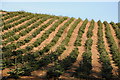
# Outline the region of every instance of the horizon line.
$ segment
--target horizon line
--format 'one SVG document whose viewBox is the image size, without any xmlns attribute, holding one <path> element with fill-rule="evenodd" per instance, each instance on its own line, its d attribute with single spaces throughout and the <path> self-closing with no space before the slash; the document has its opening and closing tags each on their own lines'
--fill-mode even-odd
<svg viewBox="0 0 120 80">
<path fill-rule="evenodd" d="M 11 12 L 20 12 L 21 11 L 30 13 L 35 14 L 42 14 L 54 16 L 59 16 L 72 18 L 78 19 L 79 18 L 83 21 L 86 19 L 87 19 L 89 20 L 87 21 L 95 20 L 93 21 L 98 22 L 100 20 L 101 22 L 104 23 L 102 22 L 107 21 L 108 23 L 112 22 L 116 23 L 120 23 L 120 22 L 116 22 L 112 21 L 102 20 L 99 19 L 99 20 L 91 19 L 86 18 L 84 19 L 80 18 L 82 17 L 75 17 L 69 16 L 59 15 L 51 14 L 43 13 L 31 12 L 23 10 L 12 11 L 8 11 L 6 10 L 0 9 L 0 11 Z"/>
</svg>

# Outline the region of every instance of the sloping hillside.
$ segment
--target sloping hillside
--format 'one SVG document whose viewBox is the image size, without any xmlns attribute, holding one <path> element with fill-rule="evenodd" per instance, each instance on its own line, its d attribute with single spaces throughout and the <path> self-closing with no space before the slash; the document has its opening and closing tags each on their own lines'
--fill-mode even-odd
<svg viewBox="0 0 120 80">
<path fill-rule="evenodd" d="M 3 80 L 7 78 L 12 78 L 12 80 L 15 78 L 20 78 L 17 80 L 44 80 L 48 79 L 55 80 L 61 79 L 66 80 L 86 80 L 93 79 L 102 80 L 106 79 L 110 80 L 115 79 L 120 79 L 120 29 L 117 24 L 113 22 L 109 23 L 105 21 L 102 23 L 99 19 L 98 23 L 93 20 L 89 21 L 86 19 L 84 20 L 66 17 L 42 14 L 35 14 L 27 12 L 19 11 L 17 12 L 0 12 L 1 13 L 6 13 L 4 14 L 0 14 L 1 24 L 0 22 L 1 30 L 2 41 L 1 47 L 2 49 L 1 68 L 3 79 Z"/>
</svg>

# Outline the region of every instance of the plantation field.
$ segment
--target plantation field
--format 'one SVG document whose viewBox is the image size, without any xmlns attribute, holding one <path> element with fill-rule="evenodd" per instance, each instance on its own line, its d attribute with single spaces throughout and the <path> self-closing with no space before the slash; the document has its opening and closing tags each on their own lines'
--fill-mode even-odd
<svg viewBox="0 0 120 80">
<path fill-rule="evenodd" d="M 7 12 L 3 11 L 5 12 L 0 12 L 1 18 L 0 16 L 1 24 L 0 22 L 1 30 L 1 46 L 0 46 L 2 50 L 1 53 L 1 60 L 0 58 L 1 64 L 0 64 L 2 79 L 5 80 L 119 80 L 120 78 L 120 28 L 117 23 L 112 22 L 108 23 L 107 21 L 101 22 L 102 21 L 95 22 L 94 20 L 88 21 L 88 19 L 83 20 L 79 18 L 78 19 L 71 17 L 56 16 L 52 15 L 42 14 L 35 14 L 27 12 L 20 11 L 14 12 Z"/>
</svg>

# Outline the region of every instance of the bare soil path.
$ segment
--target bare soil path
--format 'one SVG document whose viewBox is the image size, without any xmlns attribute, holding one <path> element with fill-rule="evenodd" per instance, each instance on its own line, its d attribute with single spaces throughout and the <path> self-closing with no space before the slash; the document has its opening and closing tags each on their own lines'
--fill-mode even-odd
<svg viewBox="0 0 120 80">
<path fill-rule="evenodd" d="M 60 47 L 60 45 L 67 35 L 68 32 L 71 26 L 74 22 L 75 21 L 72 21 L 69 26 L 65 29 L 61 36 L 57 42 L 53 47 L 51 47 L 50 51 L 48 53 L 54 52 L 57 48 L 59 45 Z"/>
<path fill-rule="evenodd" d="M 46 45 L 50 43 L 58 31 L 59 31 L 60 27 L 61 27 L 70 19 L 68 19 L 64 21 L 55 29 L 56 30 L 51 33 L 50 34 L 48 38 L 42 42 L 40 46 L 36 47 L 34 47 L 33 51 L 40 50 L 42 50 Z"/>
<path fill-rule="evenodd" d="M 48 19 L 37 27 L 33 29 L 27 34 L 26 35 L 19 38 L 16 42 L 20 40 L 23 40 L 29 36 L 32 35 L 32 33 L 37 29 L 40 28 L 41 26 L 47 23 L 52 19 Z M 18 49 L 23 49 L 25 47 L 29 45 L 26 45 L 26 44 L 29 44 L 29 42 L 19 47 L 19 48 L 15 49 L 18 50 Z M 38 38 L 38 36 L 35 37 L 36 38 L 37 37 Z M 34 39 L 34 38 L 33 38 Z M 32 39 L 31 40 L 32 40 Z M 30 41 L 31 42 L 31 41 Z"/>
<path fill-rule="evenodd" d="M 29 21 L 33 18 L 30 19 L 25 21 L 20 24 L 17 25 L 13 27 L 8 29 L 9 30 L 5 30 L 2 32 L 3 34 L 10 31 L 11 30 L 13 30 L 15 28 L 19 28 L 21 25 L 22 23 L 22 25 L 28 22 Z M 26 18 L 28 17 L 24 17 L 14 22 L 13 22 L 9 24 L 13 24 L 20 21 L 21 20 Z M 25 23 L 24 23 L 24 22 L 25 22 Z"/>
<path fill-rule="evenodd" d="M 52 47 L 51 50 L 49 52 L 45 53 L 46 56 L 48 53 L 50 53 L 51 51 L 55 51 L 60 44 L 65 38 L 67 36 L 67 33 L 73 23 L 75 22 L 75 20 L 74 21 L 72 21 L 72 23 L 64 31 L 61 37 L 59 39 L 57 43 L 58 44 Z M 49 64 L 44 68 L 45 70 L 42 71 L 42 70 L 34 71 L 32 72 L 33 75 L 37 75 L 37 76 L 40 76 L 41 75 L 41 76 L 45 76 L 47 71 L 46 71 L 49 68 L 54 65 L 54 62 Z M 43 74 L 36 74 L 36 72 L 38 73 L 43 72 Z M 74 30 L 74 33 L 76 29 L 78 29 L 78 27 Z M 68 19 L 67 21 L 70 20 Z M 72 35 L 74 37 L 74 35 Z M 75 33 L 74 34 L 75 34 Z M 70 42 L 69 42 L 70 43 Z"/>
<path fill-rule="evenodd" d="M 24 45 L 20 47 L 22 49 L 31 44 L 32 44 L 45 33 L 45 31 L 49 30 L 56 21 L 57 23 L 57 20 L 55 20 L 55 21 L 42 31 L 35 37 L 32 39 L 31 39 L 29 43 L 27 43 Z M 45 22 L 45 24 L 46 24 L 46 23 Z"/>
<path fill-rule="evenodd" d="M 60 56 L 61 58 L 60 59 L 60 60 L 65 58 L 65 57 L 69 56 L 70 53 L 74 48 L 75 48 L 74 43 L 75 42 L 78 35 L 79 28 L 80 28 L 83 22 L 84 21 L 81 21 L 74 30 L 74 33 L 73 31 L 72 35 L 70 39 L 70 42 L 67 44 L 70 46 L 67 46 L 66 54 L 64 54 L 62 58 L 61 56 L 63 55 Z M 69 70 L 68 70 L 58 78 L 62 79 L 66 77 L 70 77 L 71 74 L 66 72 L 74 72 L 76 64 L 76 62 L 74 63 L 73 64 L 70 68 Z M 69 50 L 70 52 L 68 53 L 67 51 Z"/>
<path fill-rule="evenodd" d="M 10 75 L 6 73 L 10 71 L 10 68 L 5 68 L 4 70 L 0 71 L 2 73 L 0 75 L 4 76 L 8 76 Z"/>
<path fill-rule="evenodd" d="M 11 28 L 2 32 L 2 36 L 3 35 L 8 32 L 14 30 L 12 29 L 16 29 L 20 27 L 30 21 L 31 21 L 32 17 L 31 19 L 27 20 L 26 21 L 21 23 L 22 24 L 18 24 L 18 25 Z M 23 30 L 23 29 L 19 31 L 14 34 L 17 34 L 21 31 Z M 7 38 L 5 39 L 4 40 L 4 41 L 8 39 Z M 28 27 L 29 27 L 29 26 L 28 25 Z"/>
<path fill-rule="evenodd" d="M 68 46 L 66 46 L 66 50 L 57 58 L 60 60 L 61 60 L 67 57 L 68 55 L 69 57 L 69 55 L 72 51 L 74 48 L 74 43 L 76 40 L 78 33 L 81 23 L 79 23 L 74 30 L 70 38 L 70 41 L 68 42 Z"/>
<path fill-rule="evenodd" d="M 34 43 L 38 38 L 42 37 L 43 34 L 52 27 L 52 25 L 56 23 L 58 20 L 56 20 L 51 24 L 44 30 L 39 33 L 41 34 L 39 34 L 34 38 L 32 39 L 28 45 Z M 36 50 L 38 50 L 39 46 L 38 47 L 34 47 L 32 51 L 33 52 Z M 43 46 L 42 47 L 44 46 L 46 46 L 41 43 Z M 39 47 L 41 48 L 41 46 Z M 43 42 L 44 42 L 44 41 L 43 40 Z"/>
<path fill-rule="evenodd" d="M 19 17 L 19 15 L 16 15 L 16 16 L 9 18 L 3 21 L 6 22 L 14 18 Z"/>
<path fill-rule="evenodd" d="M 7 14 L 7 12 L 2 12 L 1 10 L 0 14 Z"/>
<path fill-rule="evenodd" d="M 68 19 L 66 20 L 56 28 L 54 32 L 51 33 L 47 39 L 43 42 L 42 42 L 40 46 L 33 50 L 34 51 L 39 49 L 39 50 L 43 48 L 44 45 L 45 48 L 44 44 L 47 44 L 45 43 L 49 44 L 51 42 L 47 43 L 49 41 L 47 40 L 52 41 L 50 39 L 53 39 L 55 35 L 58 31 L 60 28 L 61 27 L 70 19 Z M 32 75 L 36 76 L 40 76 L 38 77 L 42 76 L 46 76 L 46 74 L 47 70 L 45 70 L 49 68 L 49 67 L 54 65 L 54 62 L 49 64 L 45 67 L 44 66 L 44 70 L 37 70 L 32 72 Z M 65 33 L 64 34 L 66 33 L 67 34 L 66 30 L 64 30 Z M 46 53 L 46 56 L 48 53 L 50 52 Z M 73 23 L 69 24 L 71 25 Z M 66 29 L 68 29 L 67 27 Z M 74 22 L 74 21 L 73 20 L 73 22 Z M 50 26 L 51 26 L 51 25 L 50 24 Z M 65 35 L 63 35 L 63 36 L 64 36 Z M 60 38 L 59 39 L 60 41 Z M 70 26 L 69 26 L 69 27 L 70 27 Z M 43 44 L 43 45 L 42 45 L 42 44 Z"/>
<path fill-rule="evenodd" d="M 15 69 L 15 67 L 13 66 L 9 68 L 5 68 L 4 70 L 0 71 L 2 74 L 0 74 L 0 76 L 5 77 L 5 76 L 9 76 L 9 74 L 7 72 L 11 71 L 11 69 Z"/>
<path fill-rule="evenodd" d="M 93 34 L 92 38 L 93 42 L 91 49 L 92 55 L 92 73 L 93 71 L 92 76 L 93 76 L 97 78 L 100 78 L 101 77 L 100 73 L 101 71 L 101 67 L 102 67 L 99 60 L 100 56 L 99 58 L 99 53 L 97 49 L 98 36 L 97 35 L 98 30 L 98 26 L 96 22 L 95 21 L 95 25 L 93 26 L 95 26 L 93 30 Z"/>
<path fill-rule="evenodd" d="M 112 54 L 110 54 L 110 49 L 109 45 L 107 41 L 107 39 L 105 35 L 105 25 L 103 23 L 103 38 L 106 50 L 108 53 L 110 60 L 111 65 L 113 69 L 112 70 L 113 75 L 116 76 L 118 75 L 118 68 L 115 64 L 112 58 Z"/>
<path fill-rule="evenodd" d="M 32 29 L 29 33 L 28 33 L 25 35 L 20 37 L 18 40 L 7 43 L 6 45 L 10 45 L 8 44 L 19 42 L 17 41 L 24 40 L 27 36 L 28 38 L 28 34 L 29 35 L 37 28 Z M 37 20 L 36 22 L 32 24 L 27 27 L 28 28 L 35 24 L 37 22 L 41 20 Z M 19 32 L 16 32 L 16 34 L 20 34 L 19 33 L 27 28 L 24 29 Z"/>
<path fill-rule="evenodd" d="M 103 38 L 105 46 L 107 52 L 110 52 L 110 48 L 108 43 L 107 40 L 105 33 L 105 25 L 103 23 Z"/>
<path fill-rule="evenodd" d="M 85 50 L 85 49 L 84 45 L 87 39 L 86 33 L 87 33 L 89 25 L 90 25 L 90 23 L 89 21 L 86 25 L 85 31 L 82 36 L 81 41 L 81 46 L 78 46 L 78 50 L 79 52 L 78 56 L 76 60 L 76 62 L 74 62 L 72 66 L 71 65 L 70 69 L 65 72 L 64 75 L 62 75 L 58 78 L 63 79 L 68 79 L 68 78 L 72 79 L 72 77 L 70 77 L 75 71 L 79 66 L 80 61 L 82 61 L 82 55 Z M 81 26 L 83 22 L 82 22 L 78 25 Z M 77 32 L 77 34 L 78 34 L 78 33 Z M 74 79 L 74 78 L 73 77 L 73 79 Z"/>
<path fill-rule="evenodd" d="M 17 15 L 17 16 L 12 17 L 2 21 L 4 23 L 11 20 L 12 19 L 19 17 L 21 15 Z M 12 24 L 22 19 L 23 18 L 25 17 L 22 17 L 22 18 L 9 23 L 6 25 L 11 24 Z M 4 26 L 3 24 L 2 29 Z M 3 30 L 6 31 L 8 30 Z"/>
<path fill-rule="evenodd" d="M 75 63 L 73 63 L 77 66 L 79 66 L 79 63 L 82 59 L 82 55 L 84 51 L 85 53 L 85 49 L 84 45 L 87 39 L 86 33 L 87 35 L 88 27 L 90 26 L 90 22 L 89 21 L 86 25 L 85 31 L 82 36 L 81 41 L 81 46 L 78 46 L 78 48 L 79 54 Z"/>
<path fill-rule="evenodd" d="M 119 40 L 116 36 L 116 34 L 112 26 L 112 25 L 109 24 L 109 25 L 111 32 L 112 35 L 115 41 L 118 48 L 120 49 L 119 42 Z"/>
</svg>

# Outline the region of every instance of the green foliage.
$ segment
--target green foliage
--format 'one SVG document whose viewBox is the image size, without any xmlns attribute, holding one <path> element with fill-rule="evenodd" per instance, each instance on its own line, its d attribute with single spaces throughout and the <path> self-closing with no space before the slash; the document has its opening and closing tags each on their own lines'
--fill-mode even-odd
<svg viewBox="0 0 120 80">
<path fill-rule="evenodd" d="M 3 20 L 3 21 L 13 17 L 16 16 L 21 15 L 15 12 L 13 14 L 9 14 L 7 11 L 7 14 L 2 18 L 0 19 Z M 2 26 L 2 25 L 1 24 L 1 26 Z"/>
<path fill-rule="evenodd" d="M 112 76 L 112 67 L 110 63 L 110 60 L 108 54 L 110 54 L 106 52 L 108 51 L 106 51 L 103 39 L 103 27 L 101 21 L 98 21 L 98 34 L 97 32 L 98 38 L 98 47 L 97 45 L 98 49 L 98 50 L 100 54 L 100 60 L 102 63 L 102 72 L 101 70 L 102 74 L 102 77 L 108 79 L 110 79 Z"/>
<path fill-rule="evenodd" d="M 88 40 L 86 40 L 85 46 L 86 50 L 91 50 L 91 48 L 93 41 L 91 38 L 88 38 Z"/>
<path fill-rule="evenodd" d="M 75 62 L 78 55 L 78 50 L 76 47 L 70 54 L 70 56 L 69 56 L 64 59 L 59 61 L 57 60 L 55 61 L 55 65 L 51 68 L 48 70 L 47 75 L 48 78 L 57 77 L 58 77 L 62 74 L 63 74 L 65 70 L 69 69 L 69 68 L 72 64 L 73 63 Z"/>
<path fill-rule="evenodd" d="M 106 33 L 106 37 L 109 44 L 110 49 L 112 56 L 113 54 L 113 59 L 116 63 L 119 68 L 120 68 L 120 55 L 119 48 L 118 48 L 112 35 L 111 32 L 110 28 L 107 22 L 106 21 L 104 22 Z"/>
<path fill-rule="evenodd" d="M 91 55 L 92 57 L 91 48 L 93 41 L 91 38 L 92 37 L 92 33 L 91 35 L 93 28 L 94 30 L 94 20 L 92 20 L 87 32 L 87 36 L 88 38 L 85 43 L 84 48 L 85 46 L 85 51 L 82 55 L 82 61 L 79 62 L 80 67 L 76 69 L 75 76 L 82 78 L 85 77 L 85 78 L 89 77 L 90 73 L 91 73 L 92 65 L 92 60 Z M 79 29 L 83 31 L 83 32 L 80 32 L 79 32 L 81 36 L 77 37 L 79 38 L 76 38 L 80 40 L 82 37 L 82 33 L 83 35 L 85 27 L 88 21 L 87 21 L 83 23 L 81 27 L 82 27 L 84 28 L 82 29 L 83 28 Z M 78 44 L 77 45 L 78 47 Z"/>
<path fill-rule="evenodd" d="M 117 24 L 120 30 L 120 23 L 116 23 L 116 26 Z"/>
<path fill-rule="evenodd" d="M 69 67 L 75 62 L 77 57 L 79 53 L 78 48 L 74 47 L 76 48 L 71 52 L 69 56 L 62 60 L 58 60 L 58 56 L 59 56 L 66 50 L 66 46 L 68 46 L 68 43 L 74 30 L 81 20 L 79 17 L 72 25 L 68 31 L 66 37 L 63 41 L 57 48 L 54 52 L 49 51 L 58 41 L 65 30 L 75 19 L 76 18 L 72 18 L 68 19 L 68 17 L 63 17 L 51 16 L 44 14 L 37 14 L 27 13 L 23 11 L 20 12 L 9 12 L 5 15 L 3 15 L 0 19 L 4 20 L 11 19 L 3 23 L 2 25 L 1 23 L 0 26 L 3 26 L 3 31 L 7 30 L 20 24 L 28 20 L 24 25 L 19 25 L 21 26 L 8 31 L 3 34 L 2 33 L 3 42 L 2 53 L 4 58 L 3 59 L 3 68 L 14 66 L 19 66 L 20 68 L 13 69 L 12 71 L 8 72 L 12 78 L 19 78 L 19 76 L 30 76 L 32 71 L 37 70 L 48 65 L 49 64 L 54 62 L 55 64 L 49 70 L 48 68 L 47 77 L 50 78 L 54 77 L 58 77 L 62 74 L 67 70 L 71 68 Z M 80 61 L 80 66 L 76 71 L 77 76 L 81 77 L 86 77 L 90 75 L 92 67 L 92 57 L 91 48 L 93 41 L 91 38 L 93 35 L 94 24 L 95 24 L 94 20 L 92 20 L 89 27 L 86 35 L 88 39 L 86 41 L 84 47 L 85 47 L 85 51 L 82 55 L 82 61 Z M 102 25 L 101 21 L 98 21 L 98 27 L 99 25 L 98 34 L 98 42 L 97 44 L 98 50 L 100 54 L 100 59 L 102 66 L 101 72 L 103 78 L 108 79 L 112 78 L 112 68 L 110 62 L 110 60 L 108 54 L 110 54 L 106 51 L 103 39 Z M 109 26 L 107 22 L 104 22 L 106 31 L 106 37 L 108 41 L 110 48 L 110 50 L 113 56 L 113 60 L 115 61 L 119 68 L 120 68 L 120 61 L 119 56 L 120 58 L 120 52 L 119 52 L 113 37 L 111 35 Z M 61 27 L 60 28 L 50 43 L 46 45 L 43 49 L 39 51 L 33 52 L 32 51 L 34 47 L 38 47 L 43 41 L 47 39 L 52 32 L 62 23 L 66 20 L 67 19 L 69 20 Z M 87 18 L 81 26 L 78 32 L 78 35 L 76 40 L 74 44 L 76 46 L 81 46 L 81 39 L 86 27 L 86 25 L 88 22 Z M 47 28 L 47 27 L 52 24 L 53 24 L 52 27 L 44 32 L 42 36 L 37 39 L 36 41 L 22 49 L 16 49 L 23 45 L 30 42 L 31 39 L 36 37 L 39 33 Z M 111 24 L 114 29 L 116 33 L 117 38 L 119 39 L 119 30 L 118 24 L 111 22 Z M 19 40 L 20 36 L 24 36 L 33 30 L 34 28 L 35 30 L 35 31 L 23 40 Z M 39 29 L 38 27 L 48 19 L 51 19 L 45 24 L 43 24 Z M 59 20 L 54 23 L 54 25 L 53 22 L 57 19 Z M 47 52 L 49 52 L 49 54 L 43 54 Z M 13 41 L 15 41 L 18 40 L 17 42 L 13 43 Z M 16 32 L 20 32 L 17 35 Z M 11 17 L 15 17 L 16 18 L 11 18 Z M 11 44 L 7 43 L 11 42 Z M 41 19 L 40 20 L 40 21 L 37 20 Z M 15 24 L 10 24 L 13 23 Z"/>
<path fill-rule="evenodd" d="M 63 18 L 61 19 L 54 24 L 53 24 L 51 28 L 44 33 L 41 37 L 42 38 L 38 38 L 33 44 L 35 48 L 36 47 L 42 43 L 40 42 L 43 42 L 49 35 L 51 33 L 54 31 L 55 31 L 55 30 L 59 24 L 61 24 L 66 18 L 65 19 Z"/>
<path fill-rule="evenodd" d="M 109 23 L 111 24 L 115 32 L 118 39 L 120 40 L 120 28 L 117 26 L 119 25 L 117 25 L 113 22 Z"/>
<path fill-rule="evenodd" d="M 3 35 L 3 39 L 5 39 L 15 34 L 15 32 L 17 32 L 23 29 L 24 28 L 29 27 L 26 25 L 27 26 L 24 25 L 19 26 L 21 27 L 15 28 L 14 29 L 4 33 Z M 18 26 L 16 25 L 23 23 L 21 22 L 25 22 L 25 21 L 30 19 L 34 17 L 33 15 L 29 16 L 30 17 L 27 16 L 26 18 L 22 19 L 19 21 L 13 24 L 9 24 L 9 26 L 13 26 L 11 27 Z M 27 23 L 26 22 L 26 24 L 27 24 Z"/>
<path fill-rule="evenodd" d="M 16 48 L 15 49 L 21 46 L 17 46 L 19 45 L 24 45 L 24 44 L 29 42 L 33 37 L 34 36 L 28 36 L 28 37 L 21 41 L 16 42 L 18 43 L 13 43 L 3 47 L 3 49 L 5 48 L 6 49 L 10 49 L 6 47 L 8 46 L 17 45 L 15 46 Z M 38 24 L 42 24 L 41 23 L 51 17 L 48 17 L 50 16 L 43 18 L 41 21 L 41 22 L 38 22 L 30 27 L 28 28 L 30 29 L 27 28 L 23 31 L 19 33 L 20 36 L 19 37 L 24 35 L 27 34 L 26 30 L 29 30 L 30 31 L 36 27 L 38 27 Z M 10 42 L 15 40 L 14 37 L 11 37 L 8 39 L 9 41 Z M 31 23 L 36 21 L 36 20 L 40 18 L 37 18 L 32 21 L 31 22 L 30 24 L 29 22 L 27 26 L 31 24 Z M 7 39 L 5 42 L 7 41 L 8 43 Z M 5 52 L 4 50 L 2 51 Z M 42 20 L 43 20 L 44 21 L 42 21 Z M 52 21 L 53 21 L 53 20 L 52 19 Z M 36 24 L 37 24 L 37 25 L 36 26 Z M 17 36 L 17 35 L 16 34 L 16 36 Z M 9 39 L 10 39 L 11 40 L 9 40 Z M 6 43 L 4 43 L 4 44 L 5 44 Z M 13 48 L 13 50 L 14 50 L 14 49 Z"/>
<path fill-rule="evenodd" d="M 9 31 L 5 33 L 4 32 L 3 39 L 5 39 L 13 35 L 13 33 L 14 35 L 16 31 L 17 32 L 25 28 L 27 29 L 24 30 L 19 33 L 20 36 L 23 36 L 29 32 L 34 28 L 40 24 L 40 22 L 42 23 L 42 22 L 46 20 L 44 17 L 46 17 L 46 16 L 41 17 L 43 16 L 41 16 L 29 15 L 31 16 L 27 16 L 23 19 L 22 19 L 19 21 L 13 24 L 11 24 L 9 25 L 13 27 L 19 25 L 17 24 L 22 24 L 20 23 L 27 21 L 25 20 L 29 20 L 31 21 L 29 21 L 23 25 L 19 26 L 21 27 L 15 28 L 14 29 Z M 33 27 L 28 28 L 27 27 L 31 25 L 31 23 L 35 23 L 38 19 L 42 19 L 41 18 L 44 18 L 40 21 L 39 24 L 37 23 L 32 26 Z M 47 16 L 47 18 L 48 17 L 50 16 Z M 33 17 L 34 17 L 34 18 L 33 19 Z M 30 20 L 30 19 L 31 19 L 32 20 Z M 35 25 L 36 25 L 36 26 L 35 27 Z M 9 34 L 10 33 L 12 34 Z"/>
<path fill-rule="evenodd" d="M 22 71 L 18 68 L 16 69 L 7 73 L 11 75 L 9 76 L 16 79 L 19 78 L 19 75 L 24 72 Z"/>
<path fill-rule="evenodd" d="M 92 55 L 91 51 L 87 51 L 85 52 L 84 52 L 82 56 L 83 58 L 83 64 L 81 65 L 82 71 L 84 74 L 89 75 L 91 73 L 92 65 L 92 61 L 91 57 Z"/>
<path fill-rule="evenodd" d="M 86 18 L 83 23 L 79 29 L 77 38 L 74 44 L 74 46 L 81 46 L 81 39 L 85 29 L 86 25 L 88 22 L 88 20 Z"/>
<path fill-rule="evenodd" d="M 12 26 L 8 23 L 11 23 L 22 18 L 23 17 L 27 16 L 29 14 L 20 14 L 19 16 L 11 19 L 5 22 L 4 23 L 3 31 L 6 30 L 7 30 L 12 27 L 14 26 Z"/>
<path fill-rule="evenodd" d="M 93 19 L 90 24 L 89 28 L 87 32 L 87 38 L 91 38 L 93 36 L 93 32 L 92 31 L 94 28 L 94 23 L 95 23 Z"/>
<path fill-rule="evenodd" d="M 55 66 L 50 69 L 49 70 L 47 73 L 47 77 L 50 78 L 54 77 L 58 77 L 62 74 L 64 73 L 64 69 L 63 68 L 58 62 L 57 60 L 55 63 L 56 66 Z"/>
<path fill-rule="evenodd" d="M 68 43 L 73 32 L 76 27 L 81 20 L 82 19 L 77 19 L 73 24 L 69 30 L 65 39 L 62 43 L 62 44 L 67 45 L 68 45 Z"/>
<path fill-rule="evenodd" d="M 24 76 L 22 75 L 27 76 L 31 74 L 30 72 L 32 71 L 28 68 L 27 67 L 21 68 L 11 69 L 13 70 L 7 73 L 11 75 L 9 77 L 15 78 L 16 79 L 20 77 L 18 76 Z"/>
<path fill-rule="evenodd" d="M 32 50 L 34 46 L 27 46 L 26 49 L 28 51 Z"/>
<path fill-rule="evenodd" d="M 80 61 L 80 65 L 81 67 L 76 70 L 79 74 L 80 71 L 80 75 L 78 76 L 85 75 L 83 76 L 88 75 L 91 73 L 92 65 L 92 57 L 91 59 L 92 54 L 90 50 L 91 50 L 91 48 L 93 40 L 90 38 L 87 40 L 86 39 L 85 48 L 86 50 L 85 51 L 82 55 L 83 59 L 81 63 Z"/>
</svg>

